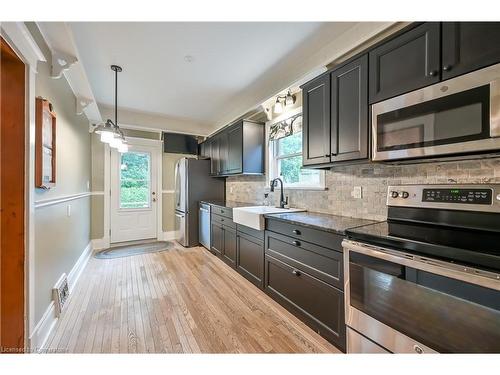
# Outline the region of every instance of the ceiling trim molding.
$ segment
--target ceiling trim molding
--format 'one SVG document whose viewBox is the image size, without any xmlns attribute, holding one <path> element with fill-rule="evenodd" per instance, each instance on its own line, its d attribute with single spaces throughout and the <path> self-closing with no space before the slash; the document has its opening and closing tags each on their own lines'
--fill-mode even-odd
<svg viewBox="0 0 500 375">
<path fill-rule="evenodd" d="M 43 53 L 26 26 L 23 22 L 1 22 L 1 34 L 9 43 L 14 50 L 19 53 L 34 73 L 37 73 L 37 65 L 38 61 L 46 62 L 44 54 Z"/>
<path fill-rule="evenodd" d="M 90 123 L 101 123 L 103 120 L 95 99 L 92 89 L 79 55 L 71 30 L 65 22 L 36 22 L 37 26 L 51 53 L 52 73 L 52 78 L 57 78 L 64 75 L 68 83 L 76 98 L 83 98 L 86 104 L 79 107 L 77 102 L 77 106 L 76 113 L 84 113 Z"/>
</svg>

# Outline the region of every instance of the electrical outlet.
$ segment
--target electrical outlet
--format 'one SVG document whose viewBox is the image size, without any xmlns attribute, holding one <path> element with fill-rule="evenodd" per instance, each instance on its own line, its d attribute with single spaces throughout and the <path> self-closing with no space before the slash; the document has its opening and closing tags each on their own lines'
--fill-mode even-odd
<svg viewBox="0 0 500 375">
<path fill-rule="evenodd" d="M 354 186 L 352 191 L 351 192 L 351 196 L 356 199 L 361 199 L 362 197 L 362 187 L 360 186 Z"/>
<path fill-rule="evenodd" d="M 71 215 L 71 206 L 69 203 L 67 206 L 67 217 L 70 217 Z"/>
</svg>

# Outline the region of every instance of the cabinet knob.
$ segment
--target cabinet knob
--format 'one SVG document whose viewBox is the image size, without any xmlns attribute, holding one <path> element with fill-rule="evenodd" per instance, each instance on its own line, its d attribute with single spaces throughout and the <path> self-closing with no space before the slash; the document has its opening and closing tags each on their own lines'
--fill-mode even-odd
<svg viewBox="0 0 500 375">
<path fill-rule="evenodd" d="M 292 233 L 297 235 L 301 235 L 301 234 L 300 230 L 296 229 L 295 228 L 292 232 Z"/>
<path fill-rule="evenodd" d="M 295 246 L 301 246 L 301 242 L 296 240 L 291 243 Z"/>
<path fill-rule="evenodd" d="M 450 71 L 452 67 L 451 65 L 444 65 L 443 67 L 443 71 Z"/>
<path fill-rule="evenodd" d="M 292 274 L 294 274 L 296 276 L 300 276 L 301 274 L 301 272 L 295 269 L 293 271 L 292 269 Z"/>
<path fill-rule="evenodd" d="M 325 157 L 330 157 L 330 154 L 325 154 Z"/>
<path fill-rule="evenodd" d="M 436 76 L 437 75 L 437 71 L 433 70 L 429 72 L 429 75 L 432 76 Z"/>
</svg>

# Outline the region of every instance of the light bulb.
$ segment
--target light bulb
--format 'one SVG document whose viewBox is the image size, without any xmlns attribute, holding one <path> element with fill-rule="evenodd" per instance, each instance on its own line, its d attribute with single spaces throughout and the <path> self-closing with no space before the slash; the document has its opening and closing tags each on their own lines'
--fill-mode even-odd
<svg viewBox="0 0 500 375">
<path fill-rule="evenodd" d="M 285 98 L 285 104 L 286 106 L 290 106 L 294 104 L 295 100 L 294 94 L 293 96 L 289 90 Z"/>
<path fill-rule="evenodd" d="M 110 143 L 114 138 L 114 134 L 111 132 L 107 131 L 100 133 L 100 138 L 101 142 L 108 143 Z"/>
<path fill-rule="evenodd" d="M 122 140 L 119 138 L 113 138 L 109 143 L 110 147 L 119 149 L 118 148 L 122 145 Z"/>
<path fill-rule="evenodd" d="M 282 103 L 277 100 L 274 107 L 274 112 L 279 114 L 283 112 L 283 108 Z"/>
<path fill-rule="evenodd" d="M 122 142 L 120 146 L 118 148 L 118 152 L 123 153 L 129 152 L 128 151 L 128 146 L 127 144 Z"/>
</svg>

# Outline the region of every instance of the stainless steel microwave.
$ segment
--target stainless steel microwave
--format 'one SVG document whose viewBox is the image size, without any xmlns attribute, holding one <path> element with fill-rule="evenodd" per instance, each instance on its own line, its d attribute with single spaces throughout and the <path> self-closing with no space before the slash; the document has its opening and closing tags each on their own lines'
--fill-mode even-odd
<svg viewBox="0 0 500 375">
<path fill-rule="evenodd" d="M 377 103 L 371 106 L 372 122 L 372 159 L 376 161 L 411 159 L 486 152 L 491 153 L 500 152 L 500 64 L 492 66 Z"/>
</svg>

